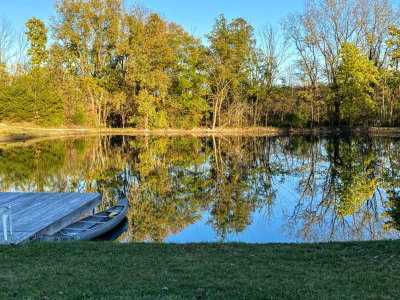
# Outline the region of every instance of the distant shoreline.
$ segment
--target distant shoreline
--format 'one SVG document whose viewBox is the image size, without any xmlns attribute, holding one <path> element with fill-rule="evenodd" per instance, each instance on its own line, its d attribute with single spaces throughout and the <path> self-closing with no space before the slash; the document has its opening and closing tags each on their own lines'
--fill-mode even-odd
<svg viewBox="0 0 400 300">
<path fill-rule="evenodd" d="M 128 135 L 149 136 L 147 135 L 160 136 L 193 136 L 197 137 L 208 136 L 272 136 L 288 134 L 290 135 L 307 134 L 325 135 L 328 134 L 361 134 L 384 135 L 400 135 L 400 127 L 380 127 L 358 128 L 329 128 L 323 127 L 311 129 L 309 128 L 290 128 L 268 127 L 227 128 L 227 127 L 213 129 L 209 128 L 177 129 L 153 129 L 149 130 L 134 128 L 52 128 L 34 127 L 30 125 L 8 124 L 0 123 L 0 143 L 7 143 L 20 142 L 39 138 L 70 137 L 68 136 L 101 134 Z"/>
</svg>

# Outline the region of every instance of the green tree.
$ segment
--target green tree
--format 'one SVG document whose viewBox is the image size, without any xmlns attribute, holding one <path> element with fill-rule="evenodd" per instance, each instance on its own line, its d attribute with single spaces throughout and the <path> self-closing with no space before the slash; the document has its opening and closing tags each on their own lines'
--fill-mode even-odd
<svg viewBox="0 0 400 300">
<path fill-rule="evenodd" d="M 400 29 L 395 26 L 391 26 L 389 29 L 390 38 L 386 40 L 386 44 L 388 45 L 389 49 L 389 53 L 391 60 L 392 65 L 393 65 L 397 70 L 399 65 L 400 59 Z"/>
<path fill-rule="evenodd" d="M 45 25 L 41 20 L 32 17 L 26 24 L 28 31 L 26 32 L 27 38 L 30 43 L 30 47 L 27 52 L 31 59 L 31 65 L 35 67 L 41 66 L 43 62 L 45 62 L 47 58 L 47 51 L 46 47 L 47 39 L 47 34 L 48 30 Z"/>
<path fill-rule="evenodd" d="M 4 85 L 0 90 L 0 119 L 15 122 L 27 121 L 28 122 L 33 121 L 34 102 L 34 98 L 30 91 L 31 90 L 30 81 L 30 77 L 27 75 L 21 75 L 19 76 L 14 76 L 9 84 Z"/>
<path fill-rule="evenodd" d="M 244 83 L 247 79 L 250 68 L 250 64 L 251 54 L 254 49 L 253 28 L 243 19 L 239 18 L 234 20 L 229 24 L 223 15 L 220 15 L 217 19 L 210 34 L 207 37 L 210 43 L 209 50 L 210 52 L 208 60 L 208 70 L 212 94 L 213 121 L 212 128 L 223 125 L 224 117 L 227 124 L 231 123 L 233 115 L 227 116 L 222 116 L 223 110 L 228 111 L 230 106 L 236 105 L 235 112 L 242 111 L 243 99 L 243 91 Z M 240 124 L 240 119 L 235 122 Z"/>
<path fill-rule="evenodd" d="M 116 58 L 116 48 L 118 43 L 118 39 L 122 36 L 120 31 L 122 18 L 122 0 L 58 0 L 55 5 L 56 9 L 56 15 L 53 27 L 54 36 L 58 45 L 67 54 L 63 57 L 67 60 L 62 63 L 75 72 L 75 76 L 79 78 L 79 84 L 81 89 L 85 92 L 82 98 L 90 111 L 89 115 L 91 115 L 96 125 L 104 125 L 106 122 L 112 107 L 115 103 L 114 95 L 110 91 L 110 68 L 111 64 Z"/>
<path fill-rule="evenodd" d="M 350 125 L 356 125 L 361 123 L 367 121 L 375 110 L 375 104 L 371 97 L 374 91 L 374 87 L 378 85 L 379 74 L 372 61 L 369 61 L 365 55 L 361 54 L 360 50 L 354 45 L 348 43 L 344 43 L 340 52 L 340 63 L 338 71 L 338 95 L 341 100 L 341 114 L 345 122 Z"/>
<path fill-rule="evenodd" d="M 9 74 L 7 73 L 5 64 L 1 63 L 0 64 L 0 86 L 8 83 L 9 78 Z"/>
<path fill-rule="evenodd" d="M 47 67 L 48 52 L 46 47 L 47 39 L 47 29 L 42 21 L 33 17 L 26 24 L 28 30 L 25 33 L 30 44 L 30 48 L 27 52 L 31 59 L 30 63 L 32 67 L 28 76 L 22 76 L 21 79 L 26 80 L 28 85 L 27 94 L 23 94 L 28 98 L 33 98 L 31 112 L 34 115 L 30 118 L 26 118 L 26 120 L 30 120 L 39 125 L 45 125 L 43 126 L 53 125 L 57 126 L 62 124 L 64 120 L 64 110 L 62 101 L 56 90 L 55 82 L 50 71 Z M 22 103 L 26 102 L 22 97 Z M 15 101 L 19 101 L 18 96 Z M 22 111 L 26 111 L 24 108 Z"/>
<path fill-rule="evenodd" d="M 206 49 L 201 45 L 200 40 L 193 37 L 186 32 L 179 26 L 172 23 L 170 27 L 172 32 L 170 42 L 170 46 L 174 51 L 174 59 L 169 73 L 169 77 L 171 82 L 168 92 L 168 99 L 166 105 L 166 109 L 171 119 L 171 125 L 180 128 L 192 128 L 200 125 L 208 108 L 206 97 L 209 93 L 207 86 L 206 63 Z"/>
<path fill-rule="evenodd" d="M 168 91 L 171 85 L 170 73 L 166 72 L 173 67 L 174 57 L 174 50 L 171 44 L 171 40 L 173 37 L 173 32 L 170 25 L 165 21 L 160 18 L 158 14 L 142 12 L 137 10 L 131 12 L 126 16 L 128 27 L 128 44 L 126 48 L 126 55 L 128 58 L 126 62 L 126 74 L 125 78 L 127 83 L 131 87 L 137 112 L 132 121 L 138 126 L 146 129 L 153 128 L 164 128 L 170 126 L 165 108 L 167 101 Z"/>
<path fill-rule="evenodd" d="M 49 126 L 58 126 L 62 124 L 64 120 L 64 110 L 61 99 L 56 90 L 50 73 L 43 69 L 34 69 L 31 74 L 15 76 L 12 78 L 11 83 L 0 90 L 0 119 L 7 120 L 14 122 L 32 122 L 38 125 Z"/>
</svg>

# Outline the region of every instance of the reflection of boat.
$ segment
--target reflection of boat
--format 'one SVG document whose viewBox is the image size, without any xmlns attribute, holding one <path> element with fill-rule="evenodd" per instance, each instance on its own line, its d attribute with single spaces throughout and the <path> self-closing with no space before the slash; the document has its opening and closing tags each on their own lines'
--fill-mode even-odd
<svg viewBox="0 0 400 300">
<path fill-rule="evenodd" d="M 77 221 L 51 235 L 42 235 L 40 238 L 41 241 L 63 241 L 86 240 L 90 240 L 104 234 L 117 226 L 124 219 L 127 212 L 128 202 L 126 198 L 110 208 Z"/>
<path fill-rule="evenodd" d="M 124 232 L 127 232 L 128 228 L 128 220 L 126 216 L 117 226 L 104 234 L 94 239 L 97 241 L 114 241 L 118 239 Z"/>
</svg>

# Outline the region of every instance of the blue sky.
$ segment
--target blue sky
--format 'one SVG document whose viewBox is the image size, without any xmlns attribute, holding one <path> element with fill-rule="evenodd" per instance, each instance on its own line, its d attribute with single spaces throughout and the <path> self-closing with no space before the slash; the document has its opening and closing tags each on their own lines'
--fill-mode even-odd
<svg viewBox="0 0 400 300">
<path fill-rule="evenodd" d="M 304 2 L 301 0 L 283 0 L 279 1 L 273 0 L 204 0 L 200 1 L 194 0 L 148 0 L 136 1 L 128 0 L 126 2 L 128 6 L 135 3 L 139 3 L 157 13 L 169 21 L 177 23 L 183 26 L 185 30 L 193 34 L 198 37 L 202 37 L 206 33 L 210 32 L 217 16 L 222 13 L 225 15 L 228 20 L 239 17 L 246 19 L 256 29 L 267 23 L 278 24 L 281 18 L 285 17 L 289 13 L 301 10 Z M 6 17 L 12 24 L 14 29 L 18 31 L 25 30 L 24 26 L 25 22 L 33 16 L 40 19 L 49 25 L 50 21 L 50 17 L 54 12 L 54 0 L 0 0 L 0 16 Z"/>
<path fill-rule="evenodd" d="M 289 13 L 301 10 L 303 6 L 303 0 L 241 0 L 204 0 L 200 1 L 194 0 L 143 0 L 141 3 L 152 10 L 158 12 L 168 20 L 180 24 L 189 32 L 199 37 L 211 31 L 212 27 L 215 22 L 215 18 L 222 12 L 228 20 L 240 17 L 245 19 L 256 29 L 267 23 L 278 24 L 281 18 L 285 17 Z"/>
</svg>

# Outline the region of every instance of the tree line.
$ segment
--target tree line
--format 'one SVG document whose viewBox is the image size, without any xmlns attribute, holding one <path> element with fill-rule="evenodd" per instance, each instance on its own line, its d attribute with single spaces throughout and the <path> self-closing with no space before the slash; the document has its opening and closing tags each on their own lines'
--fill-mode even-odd
<svg viewBox="0 0 400 300">
<path fill-rule="evenodd" d="M 280 126 L 304 127 L 325 126 L 400 126 L 400 11 L 398 6 L 387 0 L 306 0 L 303 11 L 286 16 L 278 26 L 265 25 L 256 36 L 254 28 L 243 18 L 227 20 L 224 15 L 218 16 L 210 33 L 202 40 L 188 33 L 178 24 L 164 20 L 158 14 L 139 6 L 126 7 L 124 0 L 57 0 L 50 28 L 34 17 L 27 21 L 24 36 L 16 36 L 7 20 L 0 19 L 0 120 L 15 122 L 27 121 L 42 126 L 76 125 L 81 126 L 135 127 L 144 129 L 165 128 Z"/>
</svg>

